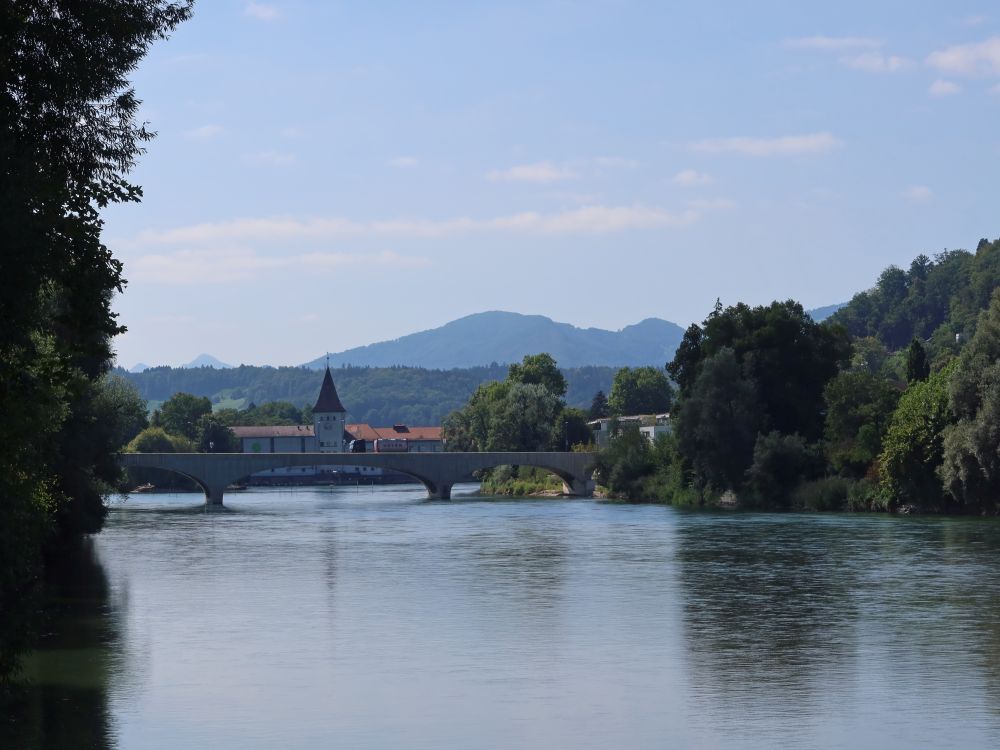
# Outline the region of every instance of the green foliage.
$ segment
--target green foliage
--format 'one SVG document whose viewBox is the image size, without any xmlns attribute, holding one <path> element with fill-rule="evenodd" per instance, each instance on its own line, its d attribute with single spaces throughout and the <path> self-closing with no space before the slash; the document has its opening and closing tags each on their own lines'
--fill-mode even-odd
<svg viewBox="0 0 1000 750">
<path fill-rule="evenodd" d="M 588 414 L 588 419 L 593 420 L 609 417 L 610 410 L 607 398 L 602 390 L 598 390 L 594 396 Z"/>
<path fill-rule="evenodd" d="M 213 415 L 203 415 L 198 422 L 195 444 L 199 452 L 226 453 L 241 452 L 239 441 L 230 427 Z"/>
<path fill-rule="evenodd" d="M 954 363 L 925 381 L 915 382 L 904 392 L 893 415 L 883 442 L 883 449 L 879 459 L 879 492 L 887 508 L 893 509 L 905 504 L 922 509 L 939 509 L 944 502 L 943 487 L 935 469 L 942 463 L 944 429 L 952 420 L 948 402 L 948 382 L 955 368 Z"/>
<path fill-rule="evenodd" d="M 914 338 L 907 350 L 906 369 L 906 378 L 908 383 L 926 380 L 930 374 L 930 367 L 925 349 L 919 340 Z"/>
<path fill-rule="evenodd" d="M 845 510 L 848 506 L 850 493 L 855 483 L 850 480 L 840 477 L 827 477 L 804 482 L 793 490 L 791 500 L 792 508 L 814 511 L 834 511 Z"/>
<path fill-rule="evenodd" d="M 152 134 L 134 120 L 139 103 L 127 79 L 153 40 L 162 38 L 190 14 L 190 3 L 168 3 L 155 0 L 87 1 L 54 4 L 27 0 L 7 0 L 0 11 L 0 266 L 0 511 L 0 681 L 7 679 L 14 668 L 17 653 L 30 641 L 29 622 L 18 614 L 30 596 L 43 544 L 99 529 L 104 516 L 101 493 L 120 476 L 112 455 L 130 429 L 128 417 L 118 420 L 116 396 L 100 380 L 110 367 L 112 337 L 123 331 L 111 310 L 113 294 L 123 291 L 122 265 L 102 242 L 100 210 L 109 204 L 137 201 L 142 192 L 125 178 Z"/>
<path fill-rule="evenodd" d="M 197 437 L 199 421 L 205 416 L 211 414 L 212 408 L 210 400 L 206 397 L 199 397 L 186 393 L 176 393 L 160 407 L 158 418 L 154 421 L 169 433 L 177 435 L 182 435 L 194 441 Z"/>
<path fill-rule="evenodd" d="M 822 396 L 825 385 L 847 361 L 851 350 L 846 335 L 839 327 L 815 323 L 795 301 L 774 302 L 767 306 L 751 307 L 741 303 L 723 310 L 719 307 L 706 319 L 701 327 L 693 326 L 689 328 L 675 358 L 666 368 L 680 387 L 682 400 L 694 385 L 705 362 L 724 348 L 732 351 L 743 377 L 753 381 L 763 420 L 764 431 L 776 430 L 784 434 L 801 434 L 808 440 L 817 440 L 822 433 Z"/>
<path fill-rule="evenodd" d="M 136 453 L 183 453 L 194 452 L 194 446 L 190 440 L 182 436 L 168 434 L 162 427 L 153 426 L 145 429 L 136 436 L 125 448 L 125 452 Z"/>
<path fill-rule="evenodd" d="M 932 260 L 923 255 L 917 256 L 907 272 L 892 266 L 884 271 L 873 289 L 855 295 L 851 302 L 832 316 L 829 321 L 846 327 L 853 337 L 876 337 L 891 350 L 903 349 L 914 337 L 924 341 L 930 339 L 930 357 L 933 361 L 944 351 L 954 351 L 956 333 L 966 341 L 973 335 L 979 313 L 988 306 L 992 290 L 1000 286 L 1000 240 L 991 242 L 984 239 L 979 242 L 975 254 L 960 250 L 943 252 Z"/>
<path fill-rule="evenodd" d="M 1000 508 L 1000 289 L 994 292 L 990 307 L 981 317 L 974 337 L 960 356 L 948 385 L 949 405 L 958 420 L 944 429 L 943 464 L 939 473 L 951 497 L 968 509 L 995 512 Z"/>
<path fill-rule="evenodd" d="M 866 370 L 841 373 L 829 382 L 824 391 L 826 414 L 824 433 L 824 445 L 827 458 L 832 469 L 843 476 L 859 478 L 866 474 L 882 450 L 882 441 L 898 401 L 900 393 L 893 383 Z"/>
<path fill-rule="evenodd" d="M 619 416 L 628 415 L 666 413 L 671 407 L 673 400 L 673 389 L 664 373 L 653 367 L 623 367 L 616 373 L 607 402 L 610 412 Z"/>
<path fill-rule="evenodd" d="M 804 481 L 816 478 L 822 471 L 823 463 L 817 446 L 808 444 L 800 435 L 784 435 L 773 431 L 765 435 L 758 435 L 754 446 L 752 463 L 747 472 L 747 487 L 754 504 L 759 507 L 785 509 L 793 508 L 792 493 Z"/>
<path fill-rule="evenodd" d="M 654 471 L 655 466 L 650 444 L 646 437 L 634 426 L 627 426 L 596 459 L 594 475 L 597 481 L 608 488 L 614 495 L 626 498 L 641 498 L 645 478 Z"/>
<path fill-rule="evenodd" d="M 593 440 L 593 434 L 588 424 L 588 414 L 581 409 L 570 407 L 564 407 L 558 416 L 554 431 L 555 437 L 554 448 L 558 450 L 572 450 L 574 446 L 591 444 Z"/>
<path fill-rule="evenodd" d="M 755 440 L 763 425 L 764 415 L 758 399 L 755 380 L 744 377 L 734 351 L 728 347 L 709 355 L 700 366 L 698 375 L 683 395 L 680 416 L 675 423 L 679 452 L 689 463 L 700 484 L 721 491 L 738 488 L 752 459 Z"/>
<path fill-rule="evenodd" d="M 555 360 L 547 352 L 534 355 L 526 355 L 521 364 L 512 364 L 509 369 L 507 379 L 514 383 L 535 384 L 543 386 L 552 394 L 560 398 L 565 396 L 567 388 L 566 379 L 557 367 Z"/>
</svg>

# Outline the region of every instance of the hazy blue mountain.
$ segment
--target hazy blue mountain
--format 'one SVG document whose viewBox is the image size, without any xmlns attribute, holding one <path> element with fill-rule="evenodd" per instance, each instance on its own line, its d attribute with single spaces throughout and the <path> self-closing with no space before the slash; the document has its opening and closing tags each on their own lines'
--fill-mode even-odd
<svg viewBox="0 0 1000 750">
<path fill-rule="evenodd" d="M 219 369 L 230 369 L 235 366 L 225 363 L 219 360 L 212 355 L 203 353 L 187 364 L 179 366 L 182 368 L 212 367 Z"/>
<path fill-rule="evenodd" d="M 828 318 L 836 312 L 847 305 L 848 303 L 845 302 L 841 303 L 837 303 L 806 311 L 809 316 L 816 322 L 821 322 Z"/>
<path fill-rule="evenodd" d="M 131 373 L 139 373 L 149 369 L 149 366 L 144 363 L 140 362 L 134 365 L 133 367 L 128 370 Z"/>
<path fill-rule="evenodd" d="M 546 352 L 552 355 L 561 367 L 663 365 L 672 358 L 685 332 L 679 325 L 652 317 L 617 331 L 593 328 L 583 329 L 538 315 L 524 315 L 510 312 L 492 311 L 466 316 L 437 328 L 329 355 L 331 367 L 347 365 L 382 367 L 400 365 L 437 369 L 476 367 L 493 363 L 520 362 L 524 355 Z M 311 368 L 322 368 L 327 358 L 322 356 L 304 365 Z"/>
</svg>

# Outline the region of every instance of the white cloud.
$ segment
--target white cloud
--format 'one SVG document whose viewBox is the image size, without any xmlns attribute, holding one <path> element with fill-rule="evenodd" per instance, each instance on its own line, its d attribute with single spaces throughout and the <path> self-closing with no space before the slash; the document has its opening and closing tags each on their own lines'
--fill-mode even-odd
<svg viewBox="0 0 1000 750">
<path fill-rule="evenodd" d="M 258 20 L 271 22 L 279 19 L 283 16 L 280 11 L 276 6 L 261 3 L 251 2 L 245 7 L 244 14 L 247 16 Z"/>
<path fill-rule="evenodd" d="M 1000 76 L 1000 37 L 993 37 L 982 42 L 958 45 L 933 52 L 925 59 L 928 65 L 940 71 L 953 74 L 968 76 Z"/>
<path fill-rule="evenodd" d="M 991 94 L 1000 95 L 1000 83 L 998 83 L 991 87 L 989 90 Z"/>
<path fill-rule="evenodd" d="M 205 249 L 184 249 L 168 254 L 152 254 L 140 257 L 126 264 L 131 279 L 170 284 L 209 283 L 227 283 L 246 280 L 284 270 L 315 272 L 328 272 L 346 267 L 413 268 L 429 265 L 427 258 L 400 255 L 389 251 L 372 254 L 329 252 L 318 252 L 270 257 L 249 248 Z"/>
<path fill-rule="evenodd" d="M 577 175 L 571 170 L 557 166 L 547 160 L 539 163 L 515 166 L 505 170 L 496 170 L 488 173 L 487 178 L 491 181 L 515 181 L 541 183 L 548 183 L 575 178 Z"/>
<path fill-rule="evenodd" d="M 196 128 L 190 129 L 184 132 L 185 137 L 193 139 L 210 139 L 222 134 L 226 131 L 220 125 L 208 124 Z"/>
<path fill-rule="evenodd" d="M 791 39 L 785 40 L 785 46 L 793 48 L 810 49 L 825 51 L 841 51 L 853 49 L 876 49 L 882 46 L 883 40 L 865 37 L 833 37 L 820 35 L 816 36 Z"/>
<path fill-rule="evenodd" d="M 840 59 L 843 64 L 854 69 L 877 73 L 893 73 L 902 72 L 913 68 L 915 64 L 912 60 L 894 55 L 883 55 L 879 53 L 871 52 Z"/>
<path fill-rule="evenodd" d="M 303 130 L 297 127 L 289 126 L 291 127 L 286 127 L 280 130 L 280 135 L 284 138 L 291 140 L 296 140 L 302 138 L 304 134 Z"/>
<path fill-rule="evenodd" d="M 388 160 L 388 165 L 399 168 L 412 168 L 418 166 L 418 158 L 411 156 L 401 156 Z"/>
<path fill-rule="evenodd" d="M 930 187 L 923 185 L 917 185 L 907 188 L 904 192 L 904 197 L 909 201 L 915 203 L 925 203 L 931 200 L 933 193 Z"/>
<path fill-rule="evenodd" d="M 243 159 L 249 163 L 266 166 L 286 166 L 295 162 L 296 158 L 295 154 L 285 152 L 267 151 L 263 151 L 245 155 Z"/>
<path fill-rule="evenodd" d="M 770 138 L 748 137 L 736 137 L 704 140 L 691 145 L 692 150 L 708 153 L 734 153 L 752 156 L 776 156 L 824 153 L 834 149 L 841 145 L 841 141 L 829 132 L 821 132 L 812 134 L 783 136 Z"/>
<path fill-rule="evenodd" d="M 928 90 L 929 95 L 936 97 L 942 97 L 957 94 L 961 92 L 961 87 L 953 82 L 939 79 L 933 82 L 930 86 Z"/>
<path fill-rule="evenodd" d="M 713 179 L 708 175 L 697 171 L 693 169 L 686 169 L 679 172 L 674 176 L 672 181 L 676 184 L 686 186 L 698 186 L 710 184 Z"/>
<path fill-rule="evenodd" d="M 206 223 L 165 230 L 148 230 L 141 233 L 129 245 L 140 248 L 161 245 L 223 244 L 246 241 L 279 243 L 309 241 L 330 241 L 371 237 L 390 237 L 404 239 L 425 239 L 476 233 L 514 232 L 537 234 L 600 234 L 627 230 L 685 226 L 700 219 L 707 207 L 690 205 L 682 211 L 674 213 L 655 207 L 590 205 L 553 213 L 526 212 L 489 218 L 460 217 L 438 220 L 404 218 L 367 222 L 360 222 L 345 218 L 245 218 L 213 223 Z"/>
</svg>

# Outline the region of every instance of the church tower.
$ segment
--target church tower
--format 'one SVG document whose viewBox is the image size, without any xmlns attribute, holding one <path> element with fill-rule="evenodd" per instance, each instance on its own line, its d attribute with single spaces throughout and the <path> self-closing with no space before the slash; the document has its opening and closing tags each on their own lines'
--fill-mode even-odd
<svg viewBox="0 0 1000 750">
<path fill-rule="evenodd" d="M 318 453 L 341 453 L 345 451 L 344 438 L 346 427 L 346 411 L 339 398 L 332 377 L 329 365 L 327 365 L 319 396 L 313 410 L 315 435 Z"/>
</svg>

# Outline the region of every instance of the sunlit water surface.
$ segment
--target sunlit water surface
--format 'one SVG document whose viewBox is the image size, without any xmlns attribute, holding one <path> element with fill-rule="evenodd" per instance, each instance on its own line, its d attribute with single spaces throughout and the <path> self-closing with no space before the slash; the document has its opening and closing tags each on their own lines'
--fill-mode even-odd
<svg viewBox="0 0 1000 750">
<path fill-rule="evenodd" d="M 580 500 L 504 500 L 460 496 L 450 502 L 428 502 L 418 486 L 247 491 L 227 496 L 226 512 L 206 513 L 194 495 L 137 495 L 114 507 L 106 527 L 76 564 L 44 648 L 29 663 L 34 695 L 25 714 L 8 722 L 5 747 L 186 748 L 804 748 L 998 748 L 1000 740 L 1000 524 L 990 520 L 687 512 L 667 507 Z"/>
</svg>

